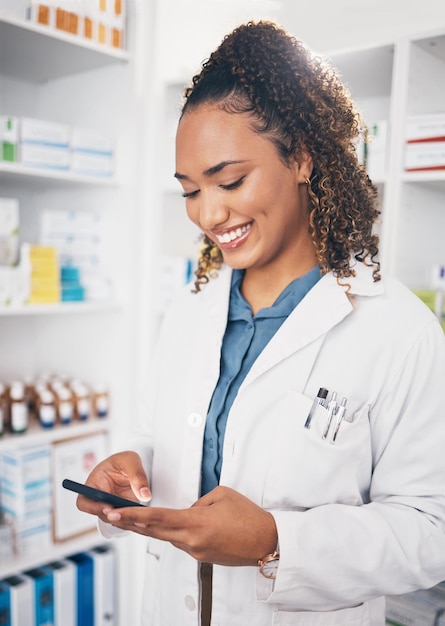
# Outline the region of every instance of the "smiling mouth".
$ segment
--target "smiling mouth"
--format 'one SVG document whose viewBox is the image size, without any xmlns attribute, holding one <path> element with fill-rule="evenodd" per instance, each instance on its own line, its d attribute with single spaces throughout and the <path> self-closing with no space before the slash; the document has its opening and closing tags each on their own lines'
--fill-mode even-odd
<svg viewBox="0 0 445 626">
<path fill-rule="evenodd" d="M 242 226 L 227 231 L 223 234 L 219 234 L 215 233 L 215 236 L 219 244 L 236 244 L 239 240 L 243 239 L 246 234 L 250 231 L 252 225 L 253 224 L 249 223 Z"/>
</svg>

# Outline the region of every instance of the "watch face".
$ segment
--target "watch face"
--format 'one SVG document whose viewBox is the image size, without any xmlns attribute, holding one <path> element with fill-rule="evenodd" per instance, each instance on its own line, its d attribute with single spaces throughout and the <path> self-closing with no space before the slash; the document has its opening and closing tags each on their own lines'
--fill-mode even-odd
<svg viewBox="0 0 445 626">
<path fill-rule="evenodd" d="M 261 567 L 261 574 L 267 578 L 275 579 L 276 577 L 278 566 L 278 560 L 270 560 Z"/>
</svg>

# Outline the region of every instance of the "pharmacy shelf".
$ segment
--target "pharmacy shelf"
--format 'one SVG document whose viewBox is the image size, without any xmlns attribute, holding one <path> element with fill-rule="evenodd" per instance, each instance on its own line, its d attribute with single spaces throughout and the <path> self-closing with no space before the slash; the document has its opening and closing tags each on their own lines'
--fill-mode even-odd
<svg viewBox="0 0 445 626">
<path fill-rule="evenodd" d="M 19 573 L 66 557 L 76 553 L 88 550 L 105 543 L 97 530 L 93 530 L 73 540 L 53 544 L 45 548 L 45 554 L 39 551 L 26 555 L 13 557 L 6 562 L 3 558 L 0 567 L 0 578 L 4 578 L 8 576 L 15 575 Z"/>
<path fill-rule="evenodd" d="M 76 314 L 100 313 L 117 311 L 120 307 L 115 301 L 99 301 L 97 302 L 64 302 L 44 304 L 31 304 L 20 306 L 0 306 L 0 317 L 45 315 Z"/>
<path fill-rule="evenodd" d="M 0 452 L 16 447 L 23 447 L 57 442 L 93 434 L 107 432 L 110 430 L 110 418 L 89 418 L 83 422 L 75 421 L 65 425 L 57 425 L 51 428 L 44 428 L 36 421 L 32 422 L 26 432 L 18 434 L 4 433 L 0 440 Z"/>
<path fill-rule="evenodd" d="M 0 183 L 18 183 L 33 186 L 41 184 L 47 185 L 49 181 L 53 187 L 56 184 L 67 185 L 71 184 L 78 185 L 88 185 L 108 187 L 116 187 L 118 183 L 115 178 L 94 176 L 90 175 L 80 175 L 67 171 L 24 166 L 19 163 L 0 162 Z"/>
<path fill-rule="evenodd" d="M 0 15 L 0 74 L 8 75 L 21 79 L 37 83 L 43 82 L 103 67 L 112 64 L 129 61 L 129 52 L 85 40 L 77 36 L 54 30 L 50 28 L 5 15 Z"/>
<path fill-rule="evenodd" d="M 352 90 L 355 99 L 363 100 L 370 97 L 375 98 L 379 96 L 389 96 L 391 90 L 394 43 L 385 45 L 365 47 L 357 50 L 336 50 L 324 55 L 338 70 L 346 83 Z"/>
<path fill-rule="evenodd" d="M 445 169 L 443 170 L 430 170 L 411 172 L 405 172 L 402 176 L 402 181 L 410 183 L 445 183 Z"/>
</svg>

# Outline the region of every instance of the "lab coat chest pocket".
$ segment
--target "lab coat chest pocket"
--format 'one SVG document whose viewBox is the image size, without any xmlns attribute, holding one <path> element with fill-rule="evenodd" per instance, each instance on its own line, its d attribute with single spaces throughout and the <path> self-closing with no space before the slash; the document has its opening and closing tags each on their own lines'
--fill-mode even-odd
<svg viewBox="0 0 445 626">
<path fill-rule="evenodd" d="M 319 407 L 313 418 L 310 428 L 305 428 L 304 424 L 311 408 L 313 399 L 291 389 L 285 397 L 278 415 L 274 440 L 269 443 L 267 460 L 268 464 L 262 502 L 263 507 L 269 509 L 286 509 L 301 510 L 329 503 L 340 503 L 356 505 L 363 503 L 362 488 L 369 479 L 371 463 L 368 406 L 351 408 L 349 417 L 352 421 L 343 421 L 334 444 L 330 441 L 335 421 L 335 416 L 327 437 L 323 438 L 328 416 L 327 408 Z"/>
</svg>

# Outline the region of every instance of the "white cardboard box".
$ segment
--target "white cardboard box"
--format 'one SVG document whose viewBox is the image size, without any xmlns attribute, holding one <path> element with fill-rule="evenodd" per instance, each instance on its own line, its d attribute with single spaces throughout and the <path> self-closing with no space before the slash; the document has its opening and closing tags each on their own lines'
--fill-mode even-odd
<svg viewBox="0 0 445 626">
<path fill-rule="evenodd" d="M 405 147 L 405 171 L 411 171 L 436 170 L 445 169 L 445 141 L 439 141 L 435 142 L 407 143 Z"/>
<path fill-rule="evenodd" d="M 439 113 L 435 114 L 410 116 L 407 120 L 406 141 L 409 142 L 416 142 L 436 140 L 445 141 L 445 113 Z"/>
</svg>

